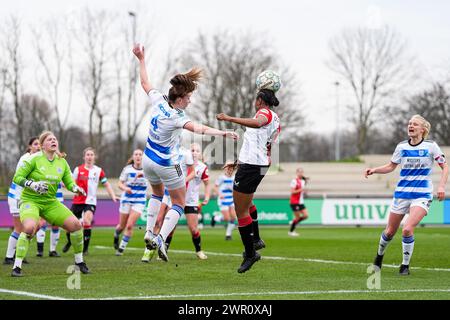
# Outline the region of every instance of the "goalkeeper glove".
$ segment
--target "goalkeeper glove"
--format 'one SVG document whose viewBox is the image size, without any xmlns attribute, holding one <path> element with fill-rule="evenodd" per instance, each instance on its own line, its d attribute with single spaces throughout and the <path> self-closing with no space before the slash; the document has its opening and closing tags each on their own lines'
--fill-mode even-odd
<svg viewBox="0 0 450 320">
<path fill-rule="evenodd" d="M 72 189 L 72 192 L 74 193 L 83 194 L 81 195 L 86 196 L 86 193 L 84 189 L 75 184 Z"/>
<path fill-rule="evenodd" d="M 47 183 L 43 181 L 35 182 L 31 180 L 27 180 L 24 185 L 24 186 L 29 188 L 37 193 L 42 195 L 47 193 L 48 191 L 48 187 Z"/>
</svg>

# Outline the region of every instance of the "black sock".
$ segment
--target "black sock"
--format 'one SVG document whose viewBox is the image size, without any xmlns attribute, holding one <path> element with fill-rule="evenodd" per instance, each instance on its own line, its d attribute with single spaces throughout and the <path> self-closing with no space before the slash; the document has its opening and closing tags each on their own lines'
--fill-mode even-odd
<svg viewBox="0 0 450 320">
<path fill-rule="evenodd" d="M 37 251 L 39 252 L 43 252 L 44 248 L 44 244 L 43 242 L 41 243 L 37 243 Z"/>
<path fill-rule="evenodd" d="M 172 233 L 168 235 L 165 241 L 166 246 L 166 250 L 168 250 L 171 242 L 172 240 Z"/>
<path fill-rule="evenodd" d="M 67 243 L 70 245 L 71 245 L 71 241 L 70 234 L 69 232 L 66 232 Z"/>
<path fill-rule="evenodd" d="M 246 257 L 253 257 L 255 254 L 255 250 L 253 244 L 254 240 L 252 232 L 253 230 L 253 224 L 249 224 L 247 225 L 242 227 L 238 227 L 245 250 Z"/>
<path fill-rule="evenodd" d="M 84 232 L 84 245 L 83 252 L 87 252 L 88 250 L 90 240 L 91 236 L 91 233 L 92 229 L 84 229 L 83 234 Z"/>
<path fill-rule="evenodd" d="M 201 250 L 201 237 L 199 234 L 198 237 L 192 237 L 192 240 L 195 247 L 196 252 L 202 251 Z"/>
<path fill-rule="evenodd" d="M 255 206 L 253 212 L 251 207 L 250 210 L 250 215 L 252 219 L 253 233 L 253 239 L 255 242 L 259 240 L 260 240 L 259 229 L 259 224 L 257 219 L 258 215 L 257 214 L 257 210 Z"/>
</svg>

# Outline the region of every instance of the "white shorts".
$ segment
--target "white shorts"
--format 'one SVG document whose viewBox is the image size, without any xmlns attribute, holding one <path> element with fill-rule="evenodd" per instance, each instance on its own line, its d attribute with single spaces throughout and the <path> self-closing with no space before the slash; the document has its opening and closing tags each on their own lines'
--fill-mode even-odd
<svg viewBox="0 0 450 320">
<path fill-rule="evenodd" d="M 122 214 L 129 214 L 131 210 L 132 210 L 138 213 L 142 214 L 143 210 L 144 210 L 145 206 L 144 204 L 140 204 L 122 203 L 122 202 L 120 203 L 119 212 Z"/>
<path fill-rule="evenodd" d="M 222 204 L 221 202 L 218 202 L 218 204 L 220 211 L 229 210 L 229 208 L 233 207 L 234 209 L 234 203 L 232 203 L 229 205 Z"/>
<path fill-rule="evenodd" d="M 18 217 L 20 216 L 19 209 L 19 200 L 8 197 L 8 202 L 9 210 L 12 216 L 14 217 Z"/>
<path fill-rule="evenodd" d="M 153 161 L 144 155 L 143 158 L 143 166 L 145 177 L 149 180 L 150 184 L 155 185 L 163 183 L 165 187 L 169 190 L 179 189 L 185 185 L 185 177 L 182 170 L 181 165 L 175 165 L 166 167 L 158 164 Z"/>
<path fill-rule="evenodd" d="M 398 199 L 394 198 L 391 204 L 390 211 L 390 212 L 403 215 L 405 214 L 409 214 L 410 208 L 410 207 L 417 206 L 423 208 L 427 214 L 431 205 L 432 201 L 431 199 L 422 198 L 414 199 Z"/>
</svg>

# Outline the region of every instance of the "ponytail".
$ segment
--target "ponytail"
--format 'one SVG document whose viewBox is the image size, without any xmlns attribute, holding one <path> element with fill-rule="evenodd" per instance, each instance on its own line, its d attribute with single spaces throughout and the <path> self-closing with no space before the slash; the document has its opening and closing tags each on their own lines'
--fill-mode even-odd
<svg viewBox="0 0 450 320">
<path fill-rule="evenodd" d="M 190 93 L 196 90 L 197 86 L 197 82 L 202 78 L 202 73 L 203 73 L 202 69 L 195 67 L 188 72 L 184 74 L 178 74 L 173 77 L 170 81 L 171 86 L 168 97 L 171 103 L 175 102 L 177 98 L 181 98 Z"/>
</svg>

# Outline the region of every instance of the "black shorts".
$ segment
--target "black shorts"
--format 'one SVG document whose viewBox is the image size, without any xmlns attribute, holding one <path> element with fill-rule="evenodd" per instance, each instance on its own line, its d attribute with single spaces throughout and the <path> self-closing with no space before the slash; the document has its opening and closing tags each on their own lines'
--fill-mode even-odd
<svg viewBox="0 0 450 320">
<path fill-rule="evenodd" d="M 89 211 L 93 212 L 94 215 L 95 213 L 96 207 L 95 205 L 87 204 L 73 204 L 71 208 L 71 210 L 78 219 L 81 219 L 82 217 L 83 212 Z"/>
<path fill-rule="evenodd" d="M 292 210 L 295 211 L 301 211 L 307 208 L 305 206 L 304 204 L 290 204 Z"/>
<path fill-rule="evenodd" d="M 184 210 L 185 212 L 183 213 L 188 214 L 198 214 L 199 212 L 198 206 L 185 206 Z"/>
<path fill-rule="evenodd" d="M 233 186 L 233 190 L 243 193 L 248 194 L 252 194 L 254 193 L 267 172 L 270 166 L 263 166 L 247 164 L 243 163 L 239 163 Z"/>
</svg>

